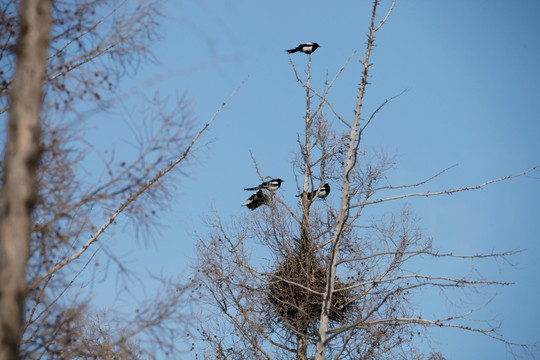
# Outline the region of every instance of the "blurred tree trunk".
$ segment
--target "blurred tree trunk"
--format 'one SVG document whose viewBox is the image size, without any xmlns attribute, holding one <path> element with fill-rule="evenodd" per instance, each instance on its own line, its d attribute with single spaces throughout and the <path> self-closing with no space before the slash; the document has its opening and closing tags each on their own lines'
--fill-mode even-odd
<svg viewBox="0 0 540 360">
<path fill-rule="evenodd" d="M 13 84 L 10 94 L 9 121 L 4 162 L 5 168 L 1 195 L 0 244 L 0 360 L 16 359 L 18 355 L 18 348 L 25 293 L 25 270 L 27 264 L 31 231 L 31 213 L 36 200 L 36 174 L 40 156 L 40 112 L 43 96 L 42 86 L 46 70 L 47 54 L 51 24 L 51 2 L 47 0 L 22 0 L 20 4 L 20 30 L 16 48 L 17 61 Z"/>
</svg>

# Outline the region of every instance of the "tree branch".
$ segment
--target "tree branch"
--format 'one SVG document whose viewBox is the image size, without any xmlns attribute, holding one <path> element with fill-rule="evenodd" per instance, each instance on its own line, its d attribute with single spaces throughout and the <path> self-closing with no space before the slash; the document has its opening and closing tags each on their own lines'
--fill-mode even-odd
<svg viewBox="0 0 540 360">
<path fill-rule="evenodd" d="M 244 81 L 236 88 L 228 98 L 224 101 L 211 118 L 195 136 L 184 152 L 173 162 L 167 167 L 159 172 L 150 180 L 137 191 L 128 198 L 109 218 L 99 229 L 79 250 L 63 261 L 57 264 L 48 271 L 37 278 L 29 287 L 29 289 L 33 289 L 44 279 L 50 276 L 82 255 L 114 221 L 124 210 L 155 183 L 169 172 L 186 158 L 197 141 L 214 121 L 217 116 L 245 82 Z"/>
<path fill-rule="evenodd" d="M 478 185 L 447 190 L 439 191 L 431 193 L 412 193 L 395 196 L 371 201 L 364 202 L 359 204 L 355 204 L 351 205 L 351 208 L 362 207 L 368 205 L 394 200 L 410 197 L 425 197 L 436 196 L 446 194 L 452 194 L 465 191 L 474 190 L 480 189 L 494 183 L 503 181 L 523 176 L 527 174 L 540 168 L 540 165 L 538 165 L 525 171 L 518 174 L 512 175 L 507 176 L 496 179 L 490 180 Z"/>
</svg>

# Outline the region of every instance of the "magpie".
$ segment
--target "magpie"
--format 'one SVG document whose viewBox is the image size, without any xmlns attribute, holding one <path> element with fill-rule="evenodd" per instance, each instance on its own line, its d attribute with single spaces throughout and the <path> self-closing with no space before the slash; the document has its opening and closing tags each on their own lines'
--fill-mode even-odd
<svg viewBox="0 0 540 360">
<path fill-rule="evenodd" d="M 309 42 L 307 43 L 298 45 L 296 48 L 292 49 L 286 50 L 289 54 L 294 53 L 300 51 L 306 54 L 310 54 L 314 52 L 320 45 L 316 43 L 313 43 Z"/>
<path fill-rule="evenodd" d="M 243 190 L 250 191 L 262 189 L 266 189 L 272 191 L 278 190 L 284 180 L 282 180 L 278 178 L 279 179 L 274 179 L 262 183 L 258 186 L 250 188 L 246 188 Z"/>
<path fill-rule="evenodd" d="M 260 206 L 264 204 L 267 204 L 269 199 L 267 195 L 265 194 L 264 194 L 263 190 L 258 190 L 255 194 L 251 195 L 248 200 L 247 200 L 240 206 L 247 206 L 247 208 L 253 211 L 254 210 Z"/>
<path fill-rule="evenodd" d="M 314 198 L 318 198 L 316 197 L 323 199 L 327 197 L 330 192 L 330 187 L 328 183 L 326 183 L 323 187 L 314 191 L 308 193 L 307 196 L 308 200 L 312 200 Z M 295 197 L 303 197 L 304 193 L 300 194 Z"/>
</svg>

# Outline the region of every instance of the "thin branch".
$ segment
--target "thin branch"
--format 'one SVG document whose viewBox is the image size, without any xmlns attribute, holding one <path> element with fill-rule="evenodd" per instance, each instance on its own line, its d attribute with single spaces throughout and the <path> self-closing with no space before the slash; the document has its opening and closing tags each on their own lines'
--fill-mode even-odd
<svg viewBox="0 0 540 360">
<path fill-rule="evenodd" d="M 342 66 L 335 75 L 331 82 L 326 87 L 322 95 L 318 93 L 315 89 L 311 88 L 311 91 L 319 97 L 321 101 L 318 108 L 313 115 L 314 116 L 321 111 L 324 103 L 328 105 L 336 117 L 343 123 L 348 127 L 351 128 L 351 125 L 341 116 L 337 112 L 332 105 L 327 99 L 326 97 L 328 94 L 334 83 L 340 75 L 343 72 L 350 61 L 354 56 L 358 50 L 358 48 L 356 48 Z"/>
<path fill-rule="evenodd" d="M 196 135 L 192 140 L 190 144 L 180 157 L 179 157 L 167 167 L 159 172 L 136 192 L 129 197 L 110 217 L 90 239 L 75 253 L 65 260 L 57 264 L 48 271 L 40 276 L 30 285 L 29 289 L 33 289 L 44 279 L 50 276 L 82 255 L 114 221 L 124 210 L 155 183 L 163 177 L 186 158 L 197 141 L 210 126 L 221 111 L 247 80 L 244 80 L 221 105 L 210 119 Z"/>
<path fill-rule="evenodd" d="M 419 284 L 426 285 L 442 286 L 449 282 L 452 286 L 475 285 L 496 285 L 507 286 L 515 283 L 489 280 L 472 280 L 460 279 L 443 276 L 438 276 L 419 274 L 407 274 L 393 277 L 388 277 L 363 281 L 350 286 L 341 288 L 335 291 L 345 291 L 372 284 L 375 285 L 394 282 L 399 280 L 410 279 L 422 281 L 435 281 L 433 282 L 421 283 Z"/>
<path fill-rule="evenodd" d="M 349 262 L 353 262 L 364 261 L 373 258 L 383 256 L 400 254 L 401 255 L 411 255 L 415 254 L 422 255 L 427 255 L 435 257 L 447 257 L 465 259 L 471 259 L 494 258 L 504 257 L 516 255 L 526 250 L 522 249 L 520 250 L 516 250 L 499 253 L 482 254 L 466 255 L 459 255 L 451 253 L 441 253 L 426 251 L 394 251 L 382 252 L 371 254 L 367 256 L 343 259 L 338 262 L 338 264 L 341 264 Z"/>
<path fill-rule="evenodd" d="M 453 317 L 445 319 L 437 319 L 433 320 L 420 318 L 405 318 L 383 319 L 366 322 L 365 325 L 367 326 L 379 324 L 416 324 L 427 326 L 436 326 L 443 327 L 454 328 L 476 332 L 480 333 L 489 337 L 500 341 L 508 345 L 516 346 L 529 347 L 534 345 L 529 344 L 525 344 L 512 342 L 507 340 L 500 336 L 494 335 L 496 328 L 488 329 L 482 329 L 476 328 L 469 326 L 457 324 L 453 324 L 446 322 L 456 319 Z"/>
<path fill-rule="evenodd" d="M 384 24 L 386 22 L 390 15 L 393 10 L 396 3 L 396 0 L 393 0 L 393 1 L 390 8 L 387 13 L 385 17 L 374 30 L 375 32 L 379 30 Z"/>
<path fill-rule="evenodd" d="M 408 90 L 406 89 L 396 95 L 392 96 L 384 101 L 371 115 L 369 119 L 366 122 L 364 126 L 360 129 L 360 133 L 364 133 L 363 132 L 368 125 L 369 125 L 371 121 L 374 117 L 386 104 L 405 93 Z"/>
<path fill-rule="evenodd" d="M 434 175 L 426 179 L 416 183 L 396 186 L 385 186 L 369 190 L 372 191 L 388 190 L 387 189 L 393 190 L 405 188 L 412 188 L 417 187 L 426 183 L 438 177 L 444 173 L 457 166 L 459 165 L 457 163 L 446 168 Z"/>
<path fill-rule="evenodd" d="M 362 203 L 358 204 L 351 205 L 351 208 L 362 207 L 368 205 L 399 199 L 410 197 L 420 197 L 422 196 L 427 197 L 440 195 L 447 194 L 451 194 L 464 191 L 475 190 L 480 189 L 488 185 L 498 182 L 503 181 L 514 178 L 523 176 L 535 170 L 540 168 L 540 165 L 537 166 L 518 174 L 506 176 L 501 178 L 491 180 L 478 185 L 447 190 L 430 193 L 412 193 L 395 196 Z"/>
<path fill-rule="evenodd" d="M 113 15 L 115 13 L 125 4 L 127 0 L 124 0 L 116 7 L 107 14 L 98 20 L 94 25 L 90 27 L 85 31 L 74 37 L 63 45 L 61 48 L 54 53 L 49 56 L 48 59 L 49 60 L 57 56 L 70 45 L 76 41 L 77 41 L 86 35 L 94 30 L 107 19 Z"/>
</svg>

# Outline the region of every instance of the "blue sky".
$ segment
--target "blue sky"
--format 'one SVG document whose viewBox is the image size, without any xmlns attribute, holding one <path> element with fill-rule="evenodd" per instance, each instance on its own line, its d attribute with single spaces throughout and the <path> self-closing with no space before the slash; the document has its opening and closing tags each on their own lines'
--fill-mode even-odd
<svg viewBox="0 0 540 360">
<path fill-rule="evenodd" d="M 146 81 L 153 83 L 141 90 L 149 96 L 158 88 L 163 95 L 187 92 L 193 100 L 193 113 L 203 124 L 244 79 L 245 83 L 220 114 L 204 140 L 209 144 L 199 150 L 187 170 L 189 177 L 178 177 L 179 195 L 171 198 L 173 211 L 162 214 L 166 226 L 156 239 L 155 247 L 149 248 L 118 236 L 109 240 L 128 255 L 134 267 L 141 271 L 173 275 L 182 272 L 194 259 L 194 232 L 205 233 L 200 217 L 213 207 L 224 219 L 249 210 L 239 207 L 249 194 L 242 189 L 260 182 L 248 152 L 252 151 L 264 175 L 286 179 L 280 194 L 292 204 L 297 193 L 291 165 L 305 105 L 304 92 L 297 82 L 284 50 L 311 40 L 323 46 L 313 55 L 312 69 L 313 85 L 321 90 L 327 72 L 332 78 L 356 47 L 359 51 L 335 85 L 329 98 L 344 117 L 352 115 L 361 70 L 358 61 L 363 54 L 372 1 L 190 1 L 165 3 L 167 19 L 163 22 L 163 39 L 153 46 L 155 62 L 141 66 L 133 77 L 124 83 L 125 91 Z M 393 185 L 420 181 L 455 163 L 459 165 L 421 189 L 432 191 L 479 184 L 491 179 L 517 173 L 540 164 L 540 21 L 540 1 L 465 1 L 401 0 L 375 41 L 371 82 L 365 100 L 365 114 L 370 113 L 386 99 L 403 91 L 408 91 L 385 107 L 369 128 L 364 143 L 395 156 L 399 165 L 388 176 Z M 516 266 L 476 266 L 488 277 L 517 284 L 497 290 L 498 295 L 480 315 L 503 320 L 502 333 L 513 342 L 539 341 L 540 255 L 540 173 L 530 176 L 495 184 L 482 190 L 441 197 L 406 200 L 422 220 L 421 225 L 440 251 L 470 253 L 528 249 L 511 259 Z M 449 359 L 506 359 L 505 346 L 479 335 L 447 330 L 433 330 L 433 346 Z M 432 293 L 419 300 L 419 309 L 427 318 L 431 312 L 450 309 L 448 304 Z M 307 55 L 294 54 L 293 60 L 300 73 L 306 67 Z M 456 270 L 436 263 L 430 271 L 439 273 Z M 405 202 L 399 201 L 376 211 L 391 211 Z M 121 147 L 122 137 L 109 136 L 107 140 Z M 110 119 L 103 118 L 103 126 L 111 126 Z"/>
</svg>

